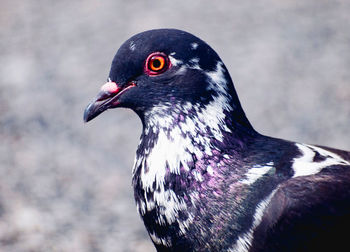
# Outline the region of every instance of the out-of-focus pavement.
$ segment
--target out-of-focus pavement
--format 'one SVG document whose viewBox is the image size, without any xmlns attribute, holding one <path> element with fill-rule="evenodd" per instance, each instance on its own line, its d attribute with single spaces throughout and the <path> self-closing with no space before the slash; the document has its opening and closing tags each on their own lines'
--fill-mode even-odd
<svg viewBox="0 0 350 252">
<path fill-rule="evenodd" d="M 19 252 L 40 251 L 154 251 L 134 205 L 131 184 L 131 166 L 141 130 L 141 123 L 131 111 L 121 109 L 108 111 L 84 126 L 82 119 L 83 110 L 106 80 L 112 58 L 123 41 L 133 34 L 152 28 L 169 27 L 183 29 L 193 33 L 209 43 L 220 55 L 230 71 L 243 106 L 253 125 L 261 133 L 298 141 L 350 149 L 350 1 L 331 1 L 321 0 L 307 1 L 277 0 L 257 1 L 198 1 L 144 1 L 88 0 L 82 1 L 2 0 L 0 4 L 0 251 Z"/>
</svg>

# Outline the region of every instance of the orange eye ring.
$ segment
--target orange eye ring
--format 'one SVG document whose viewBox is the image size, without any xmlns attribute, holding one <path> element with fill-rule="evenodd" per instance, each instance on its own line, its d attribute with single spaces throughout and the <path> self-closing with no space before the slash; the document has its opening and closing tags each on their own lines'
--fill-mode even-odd
<svg viewBox="0 0 350 252">
<path fill-rule="evenodd" d="M 153 71 L 157 72 L 161 70 L 162 70 L 165 65 L 165 61 L 164 57 L 160 56 L 155 56 L 151 57 L 151 58 L 149 62 L 149 69 Z"/>
<path fill-rule="evenodd" d="M 162 73 L 168 69 L 170 65 L 169 59 L 168 58 L 164 53 L 156 52 L 149 55 L 146 61 L 145 68 L 145 72 L 149 75 L 157 75 Z"/>
</svg>

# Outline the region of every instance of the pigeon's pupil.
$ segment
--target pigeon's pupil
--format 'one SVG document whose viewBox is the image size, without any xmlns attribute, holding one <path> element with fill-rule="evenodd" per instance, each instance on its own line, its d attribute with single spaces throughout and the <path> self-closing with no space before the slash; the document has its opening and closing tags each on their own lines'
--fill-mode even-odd
<svg viewBox="0 0 350 252">
<path fill-rule="evenodd" d="M 157 69 L 161 66 L 161 63 L 159 59 L 157 59 L 153 61 L 153 67 Z"/>
</svg>

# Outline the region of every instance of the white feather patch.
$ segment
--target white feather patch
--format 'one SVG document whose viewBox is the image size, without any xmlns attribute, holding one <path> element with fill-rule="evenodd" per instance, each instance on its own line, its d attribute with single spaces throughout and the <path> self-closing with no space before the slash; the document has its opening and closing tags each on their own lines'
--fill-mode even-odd
<svg viewBox="0 0 350 252">
<path fill-rule="evenodd" d="M 159 245 L 163 245 L 167 247 L 171 247 L 172 245 L 170 238 L 166 237 L 167 238 L 160 238 L 154 233 L 149 233 L 149 234 L 151 238 L 154 243 Z"/>
<path fill-rule="evenodd" d="M 192 43 L 191 44 L 191 48 L 192 50 L 196 50 L 198 47 L 198 43 L 194 42 Z"/>
<path fill-rule="evenodd" d="M 257 165 L 248 170 L 248 171 L 245 175 L 245 179 L 241 181 L 244 184 L 250 185 L 254 183 L 260 178 L 262 177 L 270 171 L 273 167 L 273 162 L 270 162 L 265 165 Z"/>
<path fill-rule="evenodd" d="M 224 73 L 224 64 L 220 61 L 218 61 L 216 67 L 217 68 L 213 71 L 209 72 L 206 73 L 208 77 L 209 77 L 211 81 L 209 82 L 211 83 L 210 88 L 222 94 L 226 94 L 227 82 Z"/>
<path fill-rule="evenodd" d="M 170 61 L 173 66 L 177 66 L 183 63 L 182 61 L 177 59 L 171 55 L 167 56 L 169 57 Z M 173 56 L 175 54 L 174 52 Z"/>
<path fill-rule="evenodd" d="M 315 146 L 304 144 L 296 143 L 297 148 L 298 147 L 302 154 L 300 157 L 294 158 L 292 167 L 294 171 L 293 177 L 306 176 L 316 174 L 320 172 L 323 169 L 329 166 L 336 165 L 350 165 L 350 163 L 342 158 L 338 155 L 334 153 L 324 149 Z M 313 159 L 317 153 L 326 158 L 322 161 L 318 162 L 314 162 Z"/>
<path fill-rule="evenodd" d="M 154 199 L 154 203 L 155 201 L 159 206 L 163 206 L 160 209 L 159 221 L 158 225 L 159 224 L 164 225 L 170 224 L 176 221 L 178 214 L 179 211 L 186 210 L 187 206 L 183 199 L 178 197 L 177 196 L 174 191 L 169 189 L 170 190 L 160 191 L 155 191 L 153 195 Z"/>
<path fill-rule="evenodd" d="M 132 51 L 134 51 L 136 49 L 136 45 L 135 45 L 134 41 L 131 41 L 129 45 L 129 49 Z"/>
</svg>

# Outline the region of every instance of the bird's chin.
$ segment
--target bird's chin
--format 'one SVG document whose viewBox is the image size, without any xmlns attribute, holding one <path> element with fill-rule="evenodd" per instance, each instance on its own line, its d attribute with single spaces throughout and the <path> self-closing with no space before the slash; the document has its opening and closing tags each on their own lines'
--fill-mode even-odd
<svg viewBox="0 0 350 252">
<path fill-rule="evenodd" d="M 123 94 L 130 89 L 136 86 L 136 84 L 132 82 L 128 84 L 123 87 L 118 86 L 116 83 L 112 82 L 108 82 L 102 86 L 100 91 L 97 96 L 86 108 L 84 112 L 84 122 L 87 122 L 93 119 L 103 112 L 108 109 L 117 107 L 120 105 L 120 101 L 119 101 L 122 94 Z"/>
</svg>

